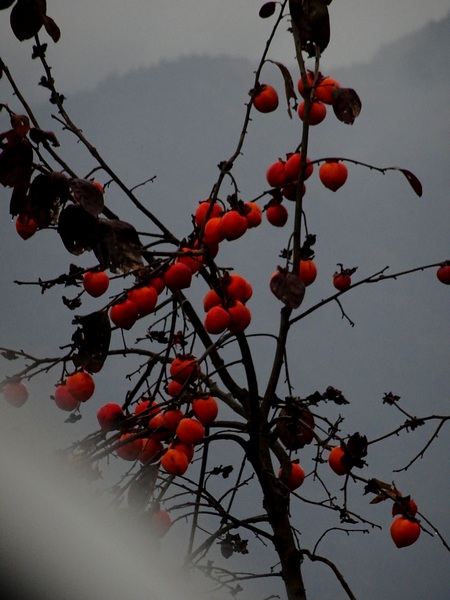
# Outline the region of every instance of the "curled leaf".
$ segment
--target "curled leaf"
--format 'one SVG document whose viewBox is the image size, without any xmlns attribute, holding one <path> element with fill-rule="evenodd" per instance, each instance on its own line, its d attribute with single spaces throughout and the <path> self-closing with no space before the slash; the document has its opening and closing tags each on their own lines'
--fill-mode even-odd
<svg viewBox="0 0 450 600">
<path fill-rule="evenodd" d="M 43 15 L 42 19 L 45 28 L 48 34 L 55 43 L 58 42 L 61 36 L 61 32 L 58 26 L 52 18 L 46 15 Z"/>
<path fill-rule="evenodd" d="M 109 349 L 111 337 L 111 324 L 108 316 L 105 311 L 99 311 L 83 316 L 76 316 L 74 322 L 79 324 L 80 326 L 71 337 L 77 351 L 73 356 L 73 361 L 76 367 L 82 367 L 86 370 L 92 372 L 96 372 L 101 369 L 106 359 Z"/>
<path fill-rule="evenodd" d="M 410 171 L 406 169 L 398 167 L 390 167 L 385 170 L 396 170 L 401 172 L 405 177 L 409 183 L 416 194 L 421 198 L 423 191 L 422 185 L 419 179 Z"/>
<path fill-rule="evenodd" d="M 283 78 L 285 87 L 285 91 L 288 108 L 288 115 L 292 118 L 291 108 L 290 104 L 291 98 L 295 107 L 297 103 L 297 97 L 294 90 L 294 84 L 290 73 L 286 66 L 279 62 L 273 61 L 268 61 L 271 62 L 279 68 Z"/>
<path fill-rule="evenodd" d="M 342 88 L 334 87 L 332 94 L 332 104 L 335 115 L 340 121 L 346 124 L 353 124 L 356 118 L 360 114 L 362 106 L 361 100 L 355 90 L 351 88 Z"/>
<path fill-rule="evenodd" d="M 44 228 L 57 222 L 61 206 L 66 202 L 69 197 L 69 186 L 67 177 L 63 173 L 54 172 L 47 174 L 41 174 L 37 175 L 30 186 L 29 195 L 29 210 L 32 217 L 40 228 Z"/>
</svg>

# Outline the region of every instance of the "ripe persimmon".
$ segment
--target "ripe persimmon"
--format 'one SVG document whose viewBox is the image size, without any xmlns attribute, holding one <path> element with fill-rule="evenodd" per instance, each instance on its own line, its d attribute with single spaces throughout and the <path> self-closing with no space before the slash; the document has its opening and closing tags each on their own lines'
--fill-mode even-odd
<svg viewBox="0 0 450 600">
<path fill-rule="evenodd" d="M 37 224 L 31 216 L 26 213 L 22 213 L 17 216 L 15 223 L 16 230 L 20 237 L 24 240 L 28 239 L 34 235 L 38 228 Z"/>
<path fill-rule="evenodd" d="M 245 202 L 244 205 L 243 213 L 247 221 L 249 229 L 256 227 L 260 225 L 262 221 L 262 211 L 259 205 L 254 202 Z"/>
<path fill-rule="evenodd" d="M 95 389 L 95 383 L 92 376 L 84 371 L 79 371 L 67 377 L 65 382 L 68 390 L 72 396 L 80 402 L 84 402 L 91 398 Z"/>
<path fill-rule="evenodd" d="M 222 301 L 218 293 L 214 289 L 210 289 L 205 295 L 203 301 L 203 307 L 205 312 L 208 312 L 212 307 L 216 306 L 221 305 Z"/>
<path fill-rule="evenodd" d="M 151 314 L 155 309 L 158 299 L 158 295 L 156 290 L 153 286 L 147 285 L 130 290 L 127 295 L 128 299 L 134 303 L 137 309 L 138 316 L 145 316 Z"/>
<path fill-rule="evenodd" d="M 62 384 L 57 386 L 53 395 L 54 400 L 57 407 L 62 410 L 71 412 L 79 407 L 80 401 L 73 396 L 69 391 L 66 384 Z"/>
<path fill-rule="evenodd" d="M 218 217 L 222 212 L 222 208 L 220 204 L 216 203 L 207 200 L 200 203 L 197 208 L 195 212 L 194 218 L 195 222 L 198 227 L 202 227 L 205 222 L 210 219 L 214 217 Z"/>
<path fill-rule="evenodd" d="M 335 272 L 333 276 L 333 284 L 336 289 L 340 291 L 345 291 L 349 289 L 351 285 L 351 277 L 349 273 L 343 272 Z"/>
<path fill-rule="evenodd" d="M 348 170 L 345 164 L 339 161 L 327 161 L 319 167 L 319 177 L 323 185 L 327 188 L 333 191 L 336 191 L 343 186 L 347 179 L 348 175 Z"/>
<path fill-rule="evenodd" d="M 217 306 L 213 306 L 206 314 L 204 321 L 204 326 L 207 332 L 211 334 L 219 334 L 224 332 L 227 328 L 230 321 L 230 315 L 226 309 L 223 306 L 219 305 Z"/>
<path fill-rule="evenodd" d="M 228 326 L 228 330 L 232 333 L 239 333 L 244 331 L 249 325 L 251 321 L 251 313 L 247 306 L 237 299 L 233 301 L 229 302 L 227 308 L 230 318 Z"/>
<path fill-rule="evenodd" d="M 183 442 L 177 439 L 176 439 L 170 444 L 169 449 L 175 449 L 185 454 L 187 458 L 189 463 L 192 461 L 195 451 L 194 445 Z"/>
<path fill-rule="evenodd" d="M 212 424 L 216 420 L 218 413 L 218 406 L 217 402 L 215 398 L 211 396 L 205 397 L 198 397 L 193 399 L 192 404 L 192 409 L 195 416 L 202 425 L 206 427 Z"/>
<path fill-rule="evenodd" d="M 442 283 L 446 285 L 450 285 L 450 263 L 445 263 L 439 267 L 436 273 L 438 280 Z"/>
<path fill-rule="evenodd" d="M 102 271 L 88 271 L 84 273 L 82 282 L 85 290 L 90 296 L 95 297 L 99 297 L 104 294 L 107 290 L 109 286 L 109 277 L 106 272 Z"/>
<path fill-rule="evenodd" d="M 222 216 L 216 216 L 218 217 L 213 217 L 208 220 L 205 225 L 203 235 L 203 243 L 209 247 L 212 244 L 219 244 L 224 238 L 221 226 Z"/>
<path fill-rule="evenodd" d="M 168 382 L 167 387 L 167 392 L 172 398 L 177 396 L 183 387 L 183 383 L 178 382 L 172 379 Z"/>
<path fill-rule="evenodd" d="M 124 460 L 129 461 L 134 461 L 138 459 L 142 451 L 143 447 L 143 438 L 137 438 L 133 439 L 134 433 L 126 433 L 119 437 L 118 443 L 122 444 L 115 449 L 117 455 Z M 125 441 L 129 439 L 128 443 Z"/>
<path fill-rule="evenodd" d="M 315 262 L 312 260 L 301 260 L 299 268 L 299 275 L 305 285 L 308 286 L 312 284 L 315 280 L 317 276 L 317 268 Z"/>
<path fill-rule="evenodd" d="M 113 324 L 121 329 L 130 330 L 135 323 L 138 317 L 138 310 L 136 304 L 128 298 L 111 306 L 109 313 L 110 318 Z"/>
<path fill-rule="evenodd" d="M 153 287 L 156 291 L 159 296 L 164 290 L 166 286 L 164 279 L 162 276 L 154 276 L 149 280 L 148 285 L 152 287 Z"/>
<path fill-rule="evenodd" d="M 294 182 L 298 180 L 299 176 L 301 160 L 301 154 L 297 152 L 290 155 L 285 164 L 284 171 L 287 182 Z M 310 177 L 314 169 L 314 165 L 310 163 L 309 159 L 307 157 L 305 166 L 304 181 L 305 181 Z"/>
<path fill-rule="evenodd" d="M 187 455 L 183 452 L 174 448 L 168 448 L 161 458 L 161 465 L 164 470 L 169 474 L 174 475 L 183 475 L 186 471 L 189 465 L 189 461 Z"/>
<path fill-rule="evenodd" d="M 325 119 L 327 112 L 326 107 L 324 103 L 316 100 L 311 103 L 309 114 L 308 117 L 308 121 L 309 125 L 313 126 L 321 123 Z M 301 120 L 304 121 L 305 106 L 305 102 L 301 102 L 298 107 L 298 114 Z"/>
<path fill-rule="evenodd" d="M 10 382 L 5 385 L 2 390 L 4 396 L 7 402 L 11 405 L 16 407 L 20 407 L 24 405 L 27 401 L 29 397 L 29 393 L 27 388 L 25 384 L 21 382 Z"/>
<path fill-rule="evenodd" d="M 397 502 L 394 502 L 392 506 L 392 516 L 401 515 L 406 516 L 410 516 L 414 517 L 418 510 L 417 503 L 416 505 L 415 501 L 409 498 L 397 498 Z"/>
<path fill-rule="evenodd" d="M 205 434 L 205 430 L 203 425 L 198 420 L 188 417 L 184 417 L 179 423 L 176 430 L 176 435 L 179 440 L 185 443 L 191 444 L 195 445 L 201 442 L 204 438 Z"/>
<path fill-rule="evenodd" d="M 172 292 L 183 289 L 187 288 L 191 285 L 192 277 L 192 273 L 190 269 L 187 265 L 180 262 L 175 262 L 165 271 L 164 276 L 164 280 L 166 285 Z"/>
<path fill-rule="evenodd" d="M 266 209 L 266 218 L 270 224 L 276 227 L 283 227 L 286 223 L 288 219 L 288 212 L 286 208 L 283 204 L 277 202 L 269 205 Z"/>
<path fill-rule="evenodd" d="M 330 77 L 322 77 L 319 81 L 315 88 L 315 95 L 317 99 L 326 104 L 331 105 L 333 104 L 333 89 L 341 87 L 339 83 L 334 79 Z"/>
<path fill-rule="evenodd" d="M 200 374 L 200 369 L 197 363 L 195 358 L 185 357 L 178 356 L 174 359 L 171 364 L 170 369 L 170 374 L 173 379 L 179 383 L 183 384 L 189 380 L 193 380 L 197 379 Z"/>
<path fill-rule="evenodd" d="M 163 413 L 164 423 L 167 429 L 172 432 L 175 432 L 177 427 L 179 423 L 185 416 L 185 415 L 181 409 L 174 408 L 167 410 Z"/>
<path fill-rule="evenodd" d="M 226 297 L 231 300 L 238 300 L 244 303 L 248 301 L 251 297 L 253 292 L 251 284 L 243 277 L 236 273 L 225 273 L 221 280 L 221 284 L 225 291 Z"/>
<path fill-rule="evenodd" d="M 253 91 L 253 105 L 258 111 L 262 113 L 266 113 L 273 112 L 278 107 L 279 101 L 278 95 L 274 87 L 270 85 L 266 84 L 262 84 Z"/>
<path fill-rule="evenodd" d="M 312 88 L 314 81 L 314 74 L 313 72 L 308 70 L 306 73 L 306 77 L 308 85 Z M 299 92 L 302 97 L 304 97 L 304 84 L 303 79 L 301 76 L 298 81 L 297 86 Z"/>
<path fill-rule="evenodd" d="M 305 477 L 305 473 L 302 467 L 296 462 L 291 462 L 291 471 L 287 479 L 286 484 L 288 488 L 292 491 L 298 488 L 303 484 Z M 284 479 L 284 473 L 282 468 L 280 468 L 278 474 L 279 480 Z"/>
<path fill-rule="evenodd" d="M 106 431 L 120 429 L 120 426 L 123 421 L 125 417 L 124 413 L 120 405 L 113 403 L 107 403 L 98 409 L 96 416 L 101 430 Z"/>
<path fill-rule="evenodd" d="M 406 547 L 416 542 L 420 535 L 421 531 L 419 523 L 403 516 L 399 516 L 391 523 L 390 532 L 391 536 L 397 548 Z"/>
<path fill-rule="evenodd" d="M 350 472 L 350 468 L 347 466 L 343 460 L 345 456 L 345 452 L 341 446 L 335 446 L 330 452 L 328 459 L 329 464 L 331 468 L 336 474 L 340 475 L 344 475 Z"/>
<path fill-rule="evenodd" d="M 231 241 L 240 238 L 247 231 L 248 227 L 248 223 L 247 219 L 236 210 L 230 210 L 223 215 L 221 219 L 221 232 L 224 239 Z"/>
<path fill-rule="evenodd" d="M 155 533 L 157 537 L 161 538 L 165 536 L 169 530 L 171 526 L 171 520 L 170 516 L 168 512 L 164 510 L 158 510 L 160 511 L 153 512 L 151 517 L 152 527 L 153 532 Z"/>
<path fill-rule="evenodd" d="M 271 187 L 279 187 L 283 186 L 286 182 L 285 167 L 285 161 L 280 159 L 276 162 L 271 164 L 268 168 L 266 172 L 266 179 Z"/>
</svg>

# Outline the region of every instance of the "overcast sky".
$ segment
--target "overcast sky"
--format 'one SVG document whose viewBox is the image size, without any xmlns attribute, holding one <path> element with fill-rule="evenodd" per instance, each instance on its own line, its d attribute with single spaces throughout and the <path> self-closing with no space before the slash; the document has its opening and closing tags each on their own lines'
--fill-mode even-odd
<svg viewBox="0 0 450 600">
<path fill-rule="evenodd" d="M 80 0 L 76 2 L 58 2 L 48 0 L 48 13 L 60 26 L 62 35 L 57 52 L 48 52 L 62 91 L 68 92 L 89 87 L 113 72 L 121 74 L 132 68 L 157 64 L 162 60 L 175 59 L 183 55 L 196 54 L 245 56 L 257 62 L 274 19 L 262 20 L 257 15 L 263 0 L 190 0 L 186 2 L 168 2 L 164 0 L 130 0 L 125 3 L 121 0 Z M 449 0 L 379 0 L 368 2 L 357 0 L 336 0 L 330 6 L 332 25 L 332 39 L 323 63 L 329 68 L 369 60 L 380 47 L 421 28 L 430 21 L 442 19 L 449 11 Z M 24 76 L 30 69 L 29 53 L 21 51 L 9 28 L 9 10 L 1 12 L 0 33 L 0 55 L 8 65 L 17 65 Z M 271 58 L 288 62 L 293 58 L 292 39 L 287 35 L 280 36 L 272 48 Z"/>
</svg>

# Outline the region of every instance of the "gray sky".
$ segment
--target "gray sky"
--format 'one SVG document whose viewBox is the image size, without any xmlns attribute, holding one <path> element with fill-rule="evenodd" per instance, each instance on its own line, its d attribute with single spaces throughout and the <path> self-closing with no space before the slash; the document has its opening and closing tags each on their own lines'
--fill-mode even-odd
<svg viewBox="0 0 450 600">
<path fill-rule="evenodd" d="M 48 0 L 48 14 L 54 18 L 63 32 L 56 52 L 49 51 L 49 60 L 53 66 L 62 91 L 73 91 L 91 86 L 111 73 L 121 74 L 132 68 L 156 64 L 163 60 L 175 59 L 183 55 L 196 54 L 245 56 L 257 62 L 274 19 L 261 20 L 257 12 L 263 1 L 221 0 L 190 0 L 186 2 L 168 2 L 164 0 L 132 0 L 125 3 L 120 0 L 83 0 L 60 3 Z M 337 0 L 330 5 L 332 24 L 332 39 L 325 56 L 324 65 L 329 68 L 369 60 L 380 47 L 421 28 L 430 21 L 442 19 L 449 11 L 449 0 L 380 0 L 369 2 L 358 0 Z M 30 65 L 29 54 L 18 50 L 18 43 L 9 30 L 9 11 L 3 11 L 0 26 L 0 55 L 6 63 L 19 69 L 24 77 L 34 65 Z M 271 58 L 288 62 L 293 55 L 292 42 L 289 35 L 279 36 L 272 48 Z M 39 78 L 33 70 L 33 77 Z"/>
</svg>

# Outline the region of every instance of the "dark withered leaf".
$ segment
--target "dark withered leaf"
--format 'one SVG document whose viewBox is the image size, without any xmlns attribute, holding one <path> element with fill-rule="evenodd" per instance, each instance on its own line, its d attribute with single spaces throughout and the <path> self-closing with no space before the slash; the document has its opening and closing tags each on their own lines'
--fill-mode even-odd
<svg viewBox="0 0 450 600">
<path fill-rule="evenodd" d="M 276 2 L 267 2 L 260 8 L 259 12 L 259 16 L 262 18 L 268 18 L 274 14 L 275 12 L 276 6 Z"/>
<path fill-rule="evenodd" d="M 82 367 L 88 371 L 96 372 L 104 363 L 109 351 L 111 336 L 111 326 L 109 318 L 105 311 L 99 311 L 83 316 L 76 316 L 73 322 L 79 325 L 72 337 L 76 352 L 73 357 L 73 361 L 76 367 Z"/>
<path fill-rule="evenodd" d="M 78 255 L 88 250 L 92 250 L 97 243 L 99 238 L 99 224 L 98 219 L 89 214 L 81 205 L 71 205 L 65 207 L 60 213 L 58 224 L 58 232 L 67 250 L 74 255 Z"/>
<path fill-rule="evenodd" d="M 287 271 L 279 271 L 271 277 L 270 288 L 273 294 L 289 308 L 294 309 L 298 308 L 302 303 L 305 293 L 305 286 L 302 280 L 296 275 Z"/>
<path fill-rule="evenodd" d="M 398 167 L 390 167 L 385 170 L 396 170 L 402 173 L 405 177 L 409 183 L 416 194 L 421 197 L 423 192 L 422 185 L 419 179 L 410 171 L 406 169 Z"/>
<path fill-rule="evenodd" d="M 84 179 L 75 178 L 70 180 L 70 186 L 75 202 L 79 204 L 90 214 L 96 218 L 102 211 L 104 207 L 104 203 L 103 194 L 98 187 L 91 181 Z"/>
<path fill-rule="evenodd" d="M 15 0 L 0 0 L 0 10 L 6 9 L 10 7 L 12 5 Z"/>
<path fill-rule="evenodd" d="M 45 131 L 38 128 L 31 128 L 29 135 L 30 139 L 35 143 L 38 144 L 46 142 L 50 142 L 53 147 L 59 147 L 60 144 L 54 132 L 50 131 Z"/>
<path fill-rule="evenodd" d="M 30 213 L 40 228 L 44 228 L 56 224 L 61 206 L 66 202 L 69 197 L 69 186 L 67 177 L 63 173 L 54 172 L 47 174 L 41 174 L 37 175 L 31 184 L 29 192 L 29 207 Z"/>
<path fill-rule="evenodd" d="M 61 36 L 61 32 L 58 26 L 52 18 L 46 15 L 43 15 L 42 20 L 43 20 L 43 24 L 48 34 L 55 43 L 57 43 Z"/>
<path fill-rule="evenodd" d="M 120 220 L 113 220 L 99 219 L 99 240 L 93 249 L 96 257 L 103 269 L 109 269 L 114 273 L 121 272 L 125 274 L 133 270 L 143 267 L 143 262 L 141 254 L 142 247 L 137 233 L 134 227 L 128 223 Z"/>
<path fill-rule="evenodd" d="M 351 88 L 339 88 L 335 86 L 332 92 L 332 104 L 335 115 L 340 121 L 346 124 L 353 124 L 355 120 L 360 114 L 362 106 L 361 100 L 355 90 Z"/>
<path fill-rule="evenodd" d="M 318 46 L 321 53 L 325 50 L 329 43 L 330 39 L 330 28 L 329 15 L 327 5 L 330 3 L 326 0 L 289 0 L 289 6 L 292 22 L 298 29 L 303 49 L 307 51 L 310 56 L 314 56 L 315 52 L 314 43 Z"/>
<path fill-rule="evenodd" d="M 75 310 L 81 306 L 81 300 L 78 296 L 72 299 L 67 298 L 66 296 L 62 296 L 62 301 L 65 306 L 71 310 Z"/>
<path fill-rule="evenodd" d="M 8 146 L 0 153 L 0 184 L 6 187 L 13 187 L 25 184 L 28 186 L 31 176 L 32 170 L 33 150 L 26 138 L 21 140 L 17 145 L 12 146 Z"/>
<path fill-rule="evenodd" d="M 5 350 L 0 353 L 2 357 L 6 359 L 7 360 L 14 360 L 18 359 L 18 357 L 17 353 L 11 350 Z"/>
<path fill-rule="evenodd" d="M 221 553 L 223 557 L 227 559 L 231 557 L 234 551 L 233 549 L 233 545 L 230 541 L 226 540 L 223 540 L 220 545 Z"/>
<path fill-rule="evenodd" d="M 13 33 L 20 42 L 34 37 L 38 33 L 42 26 L 43 22 L 43 15 L 45 15 L 45 2 L 37 0 L 17 0 L 17 2 L 13 8 L 10 15 L 10 23 Z"/>
<path fill-rule="evenodd" d="M 291 100 L 293 100 L 294 108 L 297 103 L 297 97 L 294 90 L 294 84 L 290 73 L 286 66 L 279 62 L 274 61 L 270 61 L 278 67 L 282 75 L 284 82 L 286 99 L 287 101 L 287 110 L 290 117 L 292 118 L 291 105 Z"/>
</svg>

